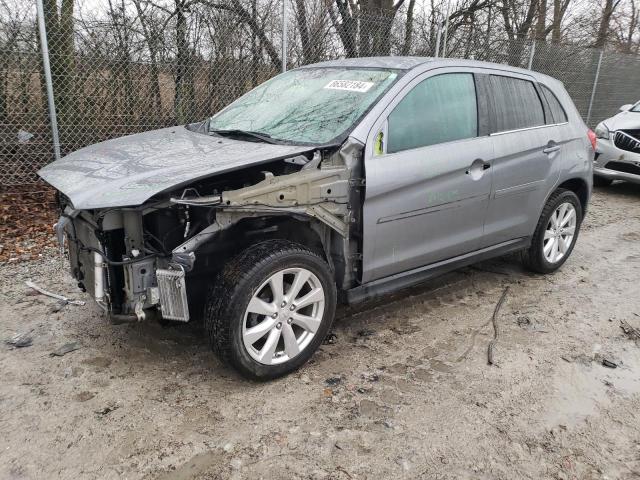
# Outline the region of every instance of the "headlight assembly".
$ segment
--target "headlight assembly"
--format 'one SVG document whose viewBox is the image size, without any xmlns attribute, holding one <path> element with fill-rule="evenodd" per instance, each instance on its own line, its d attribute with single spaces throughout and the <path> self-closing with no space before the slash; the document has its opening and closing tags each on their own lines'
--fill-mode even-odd
<svg viewBox="0 0 640 480">
<path fill-rule="evenodd" d="M 604 123 L 603 121 L 596 126 L 595 131 L 596 137 L 600 139 L 609 139 L 610 135 L 609 129 L 607 127 Z"/>
</svg>

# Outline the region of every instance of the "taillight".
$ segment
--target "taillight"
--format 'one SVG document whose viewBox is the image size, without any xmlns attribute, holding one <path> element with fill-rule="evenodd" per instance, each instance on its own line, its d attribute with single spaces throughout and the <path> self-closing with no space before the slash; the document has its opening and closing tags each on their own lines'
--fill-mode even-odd
<svg viewBox="0 0 640 480">
<path fill-rule="evenodd" d="M 595 150 L 596 149 L 596 145 L 597 139 L 596 135 L 590 128 L 588 131 L 588 137 L 593 149 Z"/>
</svg>

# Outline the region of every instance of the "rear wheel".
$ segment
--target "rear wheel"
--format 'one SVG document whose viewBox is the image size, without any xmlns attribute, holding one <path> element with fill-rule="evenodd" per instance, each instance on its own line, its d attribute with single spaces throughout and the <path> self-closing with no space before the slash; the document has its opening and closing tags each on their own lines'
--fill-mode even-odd
<svg viewBox="0 0 640 480">
<path fill-rule="evenodd" d="M 599 176 L 594 174 L 593 178 L 593 182 L 594 186 L 600 187 L 604 187 L 609 186 L 612 184 L 613 180 Z"/>
<path fill-rule="evenodd" d="M 572 252 L 577 239 L 582 219 L 582 209 L 580 201 L 574 192 L 568 190 L 560 189 L 551 195 L 543 210 L 532 239 L 531 245 L 523 254 L 523 261 L 526 267 L 533 271 L 541 273 L 550 273 L 561 267 Z"/>
<path fill-rule="evenodd" d="M 210 292 L 206 307 L 205 323 L 213 349 L 220 358 L 228 362 L 246 377 L 265 380 L 282 376 L 298 368 L 308 360 L 324 339 L 332 323 L 336 304 L 336 287 L 329 266 L 319 255 L 302 245 L 283 240 L 269 240 L 250 247 L 228 263 Z"/>
</svg>

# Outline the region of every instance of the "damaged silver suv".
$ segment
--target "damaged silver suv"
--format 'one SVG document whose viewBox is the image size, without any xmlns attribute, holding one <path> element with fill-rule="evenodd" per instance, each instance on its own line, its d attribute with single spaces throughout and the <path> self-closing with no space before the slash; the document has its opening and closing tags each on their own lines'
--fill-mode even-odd
<svg viewBox="0 0 640 480">
<path fill-rule="evenodd" d="M 561 83 L 538 73 L 487 63 L 460 60 L 392 57 L 342 60 L 311 65 L 284 73 L 257 87 L 204 122 L 122 137 L 82 149 L 41 169 L 40 176 L 58 190 L 62 215 L 57 225 L 58 235 L 67 239 L 72 274 L 113 320 L 142 320 L 153 317 L 185 322 L 202 316 L 213 350 L 249 378 L 270 379 L 291 372 L 308 360 L 331 328 L 337 301 L 356 302 L 408 286 L 444 272 L 487 258 L 521 250 L 526 267 L 541 273 L 553 272 L 565 262 L 574 247 L 591 192 L 595 135 L 587 129 Z"/>
</svg>

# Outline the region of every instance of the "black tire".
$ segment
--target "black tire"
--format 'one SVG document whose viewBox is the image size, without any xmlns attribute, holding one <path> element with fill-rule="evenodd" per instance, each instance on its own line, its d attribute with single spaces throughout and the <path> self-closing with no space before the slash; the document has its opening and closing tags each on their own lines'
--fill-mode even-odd
<svg viewBox="0 0 640 480">
<path fill-rule="evenodd" d="M 611 185 L 613 181 L 613 180 L 599 176 L 594 174 L 593 179 L 593 185 L 599 187 L 606 187 Z"/>
<path fill-rule="evenodd" d="M 334 318 L 337 294 L 333 275 L 326 261 L 317 254 L 305 246 L 285 240 L 275 240 L 263 241 L 250 247 L 227 263 L 210 290 L 205 309 L 205 325 L 212 348 L 219 358 L 232 366 L 244 376 L 256 380 L 268 380 L 283 376 L 297 369 L 306 362 L 320 345 L 328 333 Z M 242 329 L 247 306 L 258 288 L 273 274 L 286 268 L 304 268 L 312 272 L 321 283 L 325 297 L 324 311 L 320 325 L 310 343 L 298 354 L 284 363 L 273 365 L 263 364 L 253 359 L 247 351 L 242 338 Z"/>
<path fill-rule="evenodd" d="M 549 198 L 542 212 L 534 233 L 530 247 L 522 253 L 522 259 L 525 267 L 534 272 L 541 273 L 552 273 L 562 266 L 569 257 L 574 247 L 578 237 L 583 215 L 581 203 L 575 193 L 569 190 L 562 189 L 558 189 Z M 560 205 L 565 202 L 569 202 L 574 206 L 576 213 L 576 224 L 575 233 L 572 242 L 564 256 L 559 261 L 552 263 L 545 258 L 543 250 L 544 244 L 544 235 L 551 216 Z"/>
</svg>

